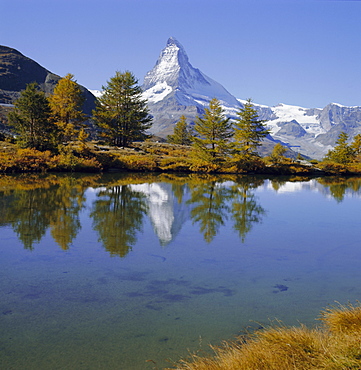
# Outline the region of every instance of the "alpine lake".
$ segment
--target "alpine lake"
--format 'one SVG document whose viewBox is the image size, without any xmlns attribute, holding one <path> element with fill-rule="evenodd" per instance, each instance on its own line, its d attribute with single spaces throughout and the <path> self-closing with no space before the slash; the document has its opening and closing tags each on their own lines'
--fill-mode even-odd
<svg viewBox="0 0 361 370">
<path fill-rule="evenodd" d="M 361 178 L 270 178 L 255 176 L 234 176 L 155 174 L 125 174 L 113 173 L 104 175 L 13 175 L 0 177 L 0 368 L 21 370 L 64 369 L 111 369 L 138 370 L 170 367 L 193 352 L 209 353 L 209 344 L 215 345 L 279 321 L 286 325 L 319 326 L 320 311 L 339 302 L 343 304 L 356 303 L 361 297 Z"/>
</svg>

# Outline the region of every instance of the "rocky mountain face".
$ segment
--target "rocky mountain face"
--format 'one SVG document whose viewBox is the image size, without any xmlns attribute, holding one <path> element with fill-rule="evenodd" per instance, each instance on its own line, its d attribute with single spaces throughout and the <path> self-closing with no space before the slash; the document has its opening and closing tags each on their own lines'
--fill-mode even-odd
<svg viewBox="0 0 361 370">
<path fill-rule="evenodd" d="M 237 108 L 243 105 L 221 85 L 213 80 L 191 65 L 187 55 L 182 45 L 175 38 L 169 38 L 166 47 L 161 53 L 153 69 L 146 74 L 142 88 L 144 92 L 144 96 L 148 101 L 148 106 L 152 115 L 154 116 L 154 121 L 151 132 L 164 137 L 168 134 L 172 133 L 174 124 L 178 121 L 181 115 L 185 115 L 190 121 L 194 120 L 196 116 L 204 114 L 204 108 L 208 106 L 211 99 L 217 97 L 230 115 L 234 115 Z"/>
<path fill-rule="evenodd" d="M 20 96 L 20 91 L 25 89 L 27 84 L 34 82 L 37 82 L 42 90 L 48 94 L 52 93 L 55 86 L 61 77 L 49 71 L 33 60 L 25 56 L 18 51 L 9 47 L 3 46 L 0 45 L 0 105 L 11 104 Z M 95 98 L 92 93 L 82 86 L 80 86 L 85 98 L 83 109 L 86 114 L 91 114 L 92 109 L 95 107 Z"/>
<path fill-rule="evenodd" d="M 236 113 L 244 103 L 241 99 L 237 99 L 233 96 L 221 85 L 213 80 L 191 65 L 183 47 L 175 38 L 170 38 L 160 55 L 153 69 L 145 75 L 143 87 L 144 96 L 148 101 L 150 112 L 154 117 L 154 123 L 151 129 L 153 134 L 163 137 L 173 132 L 173 128 L 181 115 L 185 115 L 190 123 L 194 122 L 197 115 L 202 115 L 210 100 L 215 97 L 220 100 L 227 116 L 234 118 Z M 355 135 L 361 132 L 361 107 L 347 107 L 332 103 L 322 109 L 318 108 L 305 108 L 282 104 L 272 107 L 255 104 L 260 118 L 266 120 L 266 124 L 271 131 L 271 137 L 265 141 L 261 154 L 267 154 L 272 148 L 275 142 L 280 142 L 297 153 L 313 158 L 321 159 L 334 146 L 340 132 L 345 131 L 351 139 Z"/>
</svg>

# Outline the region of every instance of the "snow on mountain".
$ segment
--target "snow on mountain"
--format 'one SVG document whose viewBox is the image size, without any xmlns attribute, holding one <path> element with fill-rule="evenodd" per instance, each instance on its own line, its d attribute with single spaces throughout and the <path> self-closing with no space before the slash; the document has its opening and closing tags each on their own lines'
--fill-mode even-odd
<svg viewBox="0 0 361 370">
<path fill-rule="evenodd" d="M 261 118 L 266 120 L 267 127 L 271 130 L 271 134 L 274 135 L 281 129 L 283 124 L 289 122 L 297 122 L 306 132 L 317 136 L 319 134 L 327 132 L 322 128 L 319 117 L 322 109 L 314 108 L 304 108 L 299 106 L 289 105 L 281 103 L 276 106 L 272 107 L 260 104 L 254 103 L 253 104 L 258 111 Z M 247 102 L 241 99 L 237 100 L 243 104 Z"/>
<path fill-rule="evenodd" d="M 321 111 L 321 109 L 315 112 L 315 109 L 302 108 L 302 107 L 283 104 L 280 104 L 276 106 L 271 108 L 276 118 L 267 122 L 268 125 L 271 129 L 273 134 L 277 133 L 281 127 L 277 125 L 280 123 L 295 121 L 308 133 L 316 135 L 327 132 L 322 127 L 320 123 L 319 114 Z"/>
<path fill-rule="evenodd" d="M 99 90 L 89 90 L 96 98 L 101 97 L 103 93 L 103 91 Z"/>
<path fill-rule="evenodd" d="M 239 106 L 237 99 L 233 96 L 220 84 L 213 80 L 191 65 L 187 55 L 183 47 L 174 37 L 168 39 L 166 47 L 162 51 L 153 69 L 146 74 L 143 86 L 144 96 L 150 104 L 159 102 L 168 96 L 169 94 L 174 93 L 178 102 L 183 105 L 198 105 L 202 107 L 208 106 L 209 102 L 212 98 L 217 97 L 223 105 L 230 107 Z"/>
<path fill-rule="evenodd" d="M 169 94 L 173 91 L 172 87 L 168 85 L 166 81 L 162 82 L 159 82 L 154 85 L 143 92 L 143 98 L 148 100 L 148 103 L 154 103 L 158 102 L 162 100 Z"/>
</svg>

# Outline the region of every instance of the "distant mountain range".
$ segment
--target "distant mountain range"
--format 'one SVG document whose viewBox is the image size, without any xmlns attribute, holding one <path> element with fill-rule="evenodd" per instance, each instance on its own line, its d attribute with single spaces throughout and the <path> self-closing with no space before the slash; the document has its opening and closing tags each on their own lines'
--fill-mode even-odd
<svg viewBox="0 0 361 370">
<path fill-rule="evenodd" d="M 151 133 L 158 136 L 163 137 L 173 132 L 173 127 L 182 114 L 186 116 L 190 124 L 194 122 L 196 116 L 203 114 L 211 99 L 215 97 L 219 99 L 227 115 L 232 118 L 236 118 L 236 112 L 244 105 L 244 100 L 238 99 L 231 94 L 220 84 L 213 80 L 191 65 L 184 48 L 175 38 L 171 37 L 162 51 L 154 67 L 146 75 L 142 86 L 149 109 L 154 118 Z M 276 142 L 280 142 L 295 152 L 313 158 L 321 158 L 334 146 L 340 132 L 345 131 L 351 138 L 361 132 L 361 106 L 347 107 L 335 103 L 331 103 L 323 108 L 306 108 L 282 104 L 272 107 L 259 104 L 254 104 L 261 119 L 266 120 L 266 125 L 271 129 L 271 134 L 265 141 L 260 154 L 268 154 Z M 12 104 L 19 96 L 28 83 L 36 81 L 46 93 L 51 93 L 60 77 L 41 66 L 36 62 L 26 57 L 16 50 L 5 46 L 0 46 L 0 121 L 1 119 L 1 110 L 5 105 Z M 81 86 L 86 98 L 83 111 L 90 114 L 95 105 L 95 96 L 99 91 L 90 91 Z"/>
<path fill-rule="evenodd" d="M 192 66 L 182 45 L 175 38 L 169 38 L 153 69 L 146 74 L 143 85 L 144 97 L 148 99 L 148 105 L 155 122 L 152 127 L 152 133 L 162 136 L 169 134 L 181 115 L 185 115 L 192 123 L 197 115 L 202 115 L 210 100 L 215 97 L 219 99 L 227 115 L 234 118 L 236 113 L 245 101 L 234 97 L 222 86 Z M 258 110 L 260 118 L 266 120 L 266 125 L 271 129 L 271 141 L 280 142 L 294 151 L 313 158 L 322 158 L 334 145 L 341 131 L 345 131 L 351 138 L 361 132 L 361 107 L 347 107 L 332 103 L 322 109 L 318 108 L 305 108 L 282 104 L 272 107 L 259 104 L 255 104 L 255 108 Z M 270 141 L 266 140 L 265 145 L 269 151 Z"/>
</svg>

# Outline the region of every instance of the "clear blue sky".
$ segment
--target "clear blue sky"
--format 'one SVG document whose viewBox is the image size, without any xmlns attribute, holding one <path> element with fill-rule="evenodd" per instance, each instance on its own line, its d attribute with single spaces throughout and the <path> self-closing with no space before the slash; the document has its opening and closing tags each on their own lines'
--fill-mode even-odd
<svg viewBox="0 0 361 370">
<path fill-rule="evenodd" d="M 311 107 L 323 107 L 332 101 L 345 105 L 361 105 L 361 1 L 292 0 L 83 0 L 0 0 L 0 44 L 15 48 L 51 71 L 62 76 L 72 72 L 78 82 L 90 89 L 99 89 L 118 71 L 131 70 L 142 84 L 145 75 L 154 65 L 168 38 L 173 35 L 184 47 L 192 65 L 221 84 L 231 93 L 241 99 L 252 98 L 254 102 L 269 105 L 281 103 Z"/>
</svg>

